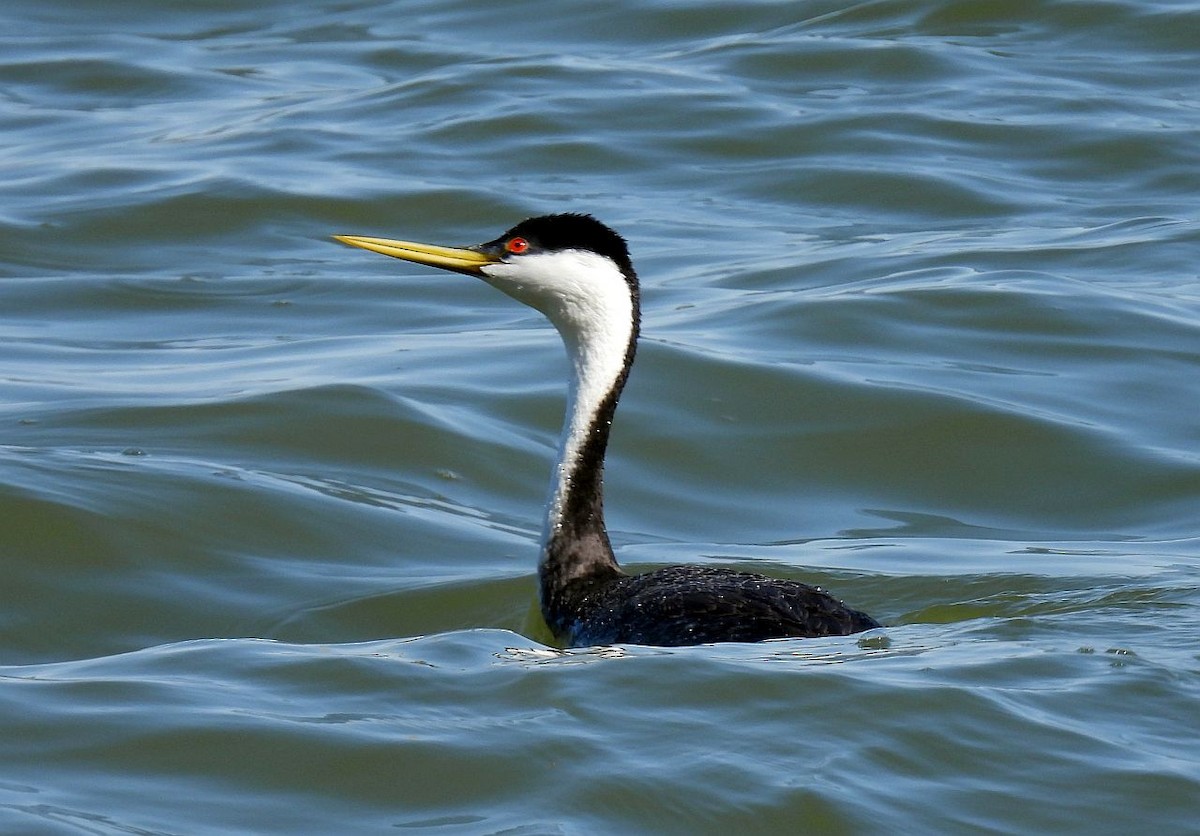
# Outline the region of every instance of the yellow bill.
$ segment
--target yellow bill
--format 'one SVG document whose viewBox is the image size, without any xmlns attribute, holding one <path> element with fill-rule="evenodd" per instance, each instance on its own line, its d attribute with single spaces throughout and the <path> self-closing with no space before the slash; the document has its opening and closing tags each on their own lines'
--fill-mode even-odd
<svg viewBox="0 0 1200 836">
<path fill-rule="evenodd" d="M 346 244 L 408 261 L 472 275 L 480 275 L 480 267 L 497 262 L 497 258 L 475 250 L 440 246 L 380 238 L 349 235 L 334 235 L 335 239 Z"/>
</svg>

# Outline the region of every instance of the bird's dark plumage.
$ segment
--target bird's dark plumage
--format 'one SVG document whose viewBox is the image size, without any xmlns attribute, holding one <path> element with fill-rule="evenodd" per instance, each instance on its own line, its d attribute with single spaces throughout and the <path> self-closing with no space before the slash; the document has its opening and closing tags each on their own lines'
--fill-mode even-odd
<svg viewBox="0 0 1200 836">
<path fill-rule="evenodd" d="M 569 646 L 620 643 L 666 646 L 676 646 L 715 642 L 755 642 L 773 638 L 847 635 L 882 626 L 867 614 L 851 609 L 819 588 L 796 581 L 714 567 L 680 565 L 635 575 L 620 574 L 580 581 L 563 591 L 565 620 L 558 628 Z"/>
</svg>

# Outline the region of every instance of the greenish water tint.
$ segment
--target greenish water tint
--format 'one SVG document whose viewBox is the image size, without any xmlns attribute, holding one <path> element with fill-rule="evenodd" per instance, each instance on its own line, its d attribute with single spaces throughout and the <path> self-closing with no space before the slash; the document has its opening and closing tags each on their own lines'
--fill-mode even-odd
<svg viewBox="0 0 1200 836">
<path fill-rule="evenodd" d="M 1199 4 L 1183 2 L 558 3 L 394 2 L 287 4 L 15 3 L 0 20 L 0 574 L 0 831 L 15 833 L 310 833 L 435 832 L 1192 833 L 1200 816 L 1200 216 Z M 483 240 L 530 213 L 589 210 L 627 235 L 644 284 L 644 342 L 614 429 L 606 504 L 620 560 L 635 568 L 705 561 L 818 582 L 889 625 L 863 637 L 668 650 L 631 647 L 557 652 L 529 631 L 537 532 L 562 405 L 565 360 L 548 324 L 479 283 L 341 249 L 327 237 L 342 231 L 459 244 Z"/>
</svg>

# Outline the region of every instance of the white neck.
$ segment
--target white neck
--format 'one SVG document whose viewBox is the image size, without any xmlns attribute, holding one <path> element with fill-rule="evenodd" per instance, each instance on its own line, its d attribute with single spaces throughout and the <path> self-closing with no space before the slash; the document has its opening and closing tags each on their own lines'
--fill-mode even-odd
<svg viewBox="0 0 1200 836">
<path fill-rule="evenodd" d="M 486 280 L 497 288 L 542 312 L 555 325 L 563 340 L 570 361 L 571 377 L 557 463 L 552 479 L 550 500 L 542 535 L 543 557 L 545 561 L 548 544 L 562 522 L 583 448 L 602 404 L 622 379 L 635 331 L 635 314 L 632 293 L 622 273 L 611 260 L 587 251 L 572 250 L 526 256 L 483 268 Z M 607 438 L 608 426 L 601 430 Z"/>
</svg>

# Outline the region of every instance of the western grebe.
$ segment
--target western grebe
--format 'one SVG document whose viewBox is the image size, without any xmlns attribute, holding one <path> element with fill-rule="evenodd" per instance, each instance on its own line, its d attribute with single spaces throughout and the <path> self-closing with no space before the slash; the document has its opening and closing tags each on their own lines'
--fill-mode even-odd
<svg viewBox="0 0 1200 836">
<path fill-rule="evenodd" d="M 640 322 L 639 285 L 624 238 L 588 214 L 557 214 L 526 219 L 490 242 L 462 249 L 359 236 L 334 236 L 341 242 L 401 259 L 477 277 L 544 314 L 559 331 L 569 356 L 571 372 L 566 413 L 542 536 L 538 570 L 542 616 L 558 641 L 567 647 L 617 643 L 670 646 L 732 641 L 751 642 L 774 638 L 848 635 L 881 625 L 810 584 L 721 568 L 681 565 L 633 575 L 623 572 L 613 554 L 603 517 L 603 467 L 611 423 L 636 350 Z"/>
</svg>

